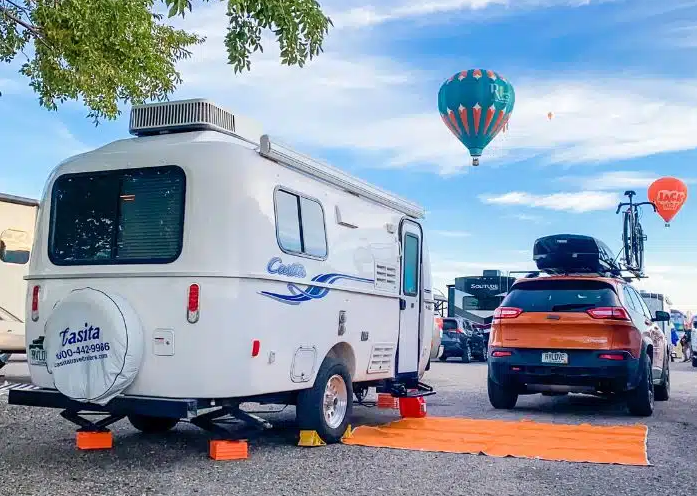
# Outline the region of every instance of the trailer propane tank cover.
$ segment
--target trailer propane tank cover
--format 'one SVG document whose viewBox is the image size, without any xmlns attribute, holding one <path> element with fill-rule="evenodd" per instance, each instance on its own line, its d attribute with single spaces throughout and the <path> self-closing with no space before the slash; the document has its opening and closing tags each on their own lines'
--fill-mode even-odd
<svg viewBox="0 0 697 496">
<path fill-rule="evenodd" d="M 91 288 L 83 288 L 74 291 L 56 305 L 46 322 L 45 331 L 46 365 L 53 378 L 56 389 L 73 400 L 104 405 L 127 388 L 137 376 L 143 356 L 143 333 L 139 317 L 125 299 L 116 294 L 110 294 Z"/>
</svg>

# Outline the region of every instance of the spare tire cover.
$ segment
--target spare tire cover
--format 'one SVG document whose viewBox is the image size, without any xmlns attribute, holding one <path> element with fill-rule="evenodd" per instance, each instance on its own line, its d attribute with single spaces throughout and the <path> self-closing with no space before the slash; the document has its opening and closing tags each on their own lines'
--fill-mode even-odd
<svg viewBox="0 0 697 496">
<path fill-rule="evenodd" d="M 73 291 L 55 306 L 46 323 L 44 346 L 46 350 L 47 369 L 52 373 L 56 388 L 64 395 L 74 400 L 104 405 L 130 385 L 137 375 L 143 357 L 143 330 L 136 313 L 123 297 L 91 288 L 84 288 Z"/>
</svg>

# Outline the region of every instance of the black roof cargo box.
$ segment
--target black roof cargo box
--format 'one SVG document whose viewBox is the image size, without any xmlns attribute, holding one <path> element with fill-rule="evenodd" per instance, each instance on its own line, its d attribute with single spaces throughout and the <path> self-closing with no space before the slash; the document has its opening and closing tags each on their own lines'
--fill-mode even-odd
<svg viewBox="0 0 697 496">
<path fill-rule="evenodd" d="M 621 275 L 620 267 L 615 261 L 615 257 L 607 245 L 598 239 L 589 236 L 566 234 L 558 234 L 539 238 L 534 242 L 533 259 L 540 270 L 550 274 L 589 273 L 610 273 L 614 275 Z"/>
</svg>

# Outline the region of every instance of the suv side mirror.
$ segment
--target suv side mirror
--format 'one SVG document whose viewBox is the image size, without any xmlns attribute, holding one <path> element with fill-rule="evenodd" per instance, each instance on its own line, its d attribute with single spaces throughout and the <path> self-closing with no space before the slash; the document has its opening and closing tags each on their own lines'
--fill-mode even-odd
<svg viewBox="0 0 697 496">
<path fill-rule="evenodd" d="M 654 322 L 669 322 L 671 319 L 670 314 L 667 312 L 659 310 L 658 309 L 655 313 L 655 317 L 651 320 Z"/>
</svg>

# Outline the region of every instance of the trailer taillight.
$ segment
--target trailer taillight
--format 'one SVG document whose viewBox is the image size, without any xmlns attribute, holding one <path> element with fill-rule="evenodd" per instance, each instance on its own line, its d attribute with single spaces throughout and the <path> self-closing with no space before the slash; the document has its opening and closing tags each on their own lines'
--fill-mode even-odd
<svg viewBox="0 0 697 496">
<path fill-rule="evenodd" d="M 39 320 L 39 296 L 40 286 L 35 285 L 32 290 L 31 314 L 31 320 L 35 322 Z"/>
<path fill-rule="evenodd" d="M 200 288 L 198 284 L 191 284 L 189 288 L 188 295 L 187 315 L 187 319 L 189 323 L 195 323 L 199 320 L 200 306 Z"/>
</svg>

